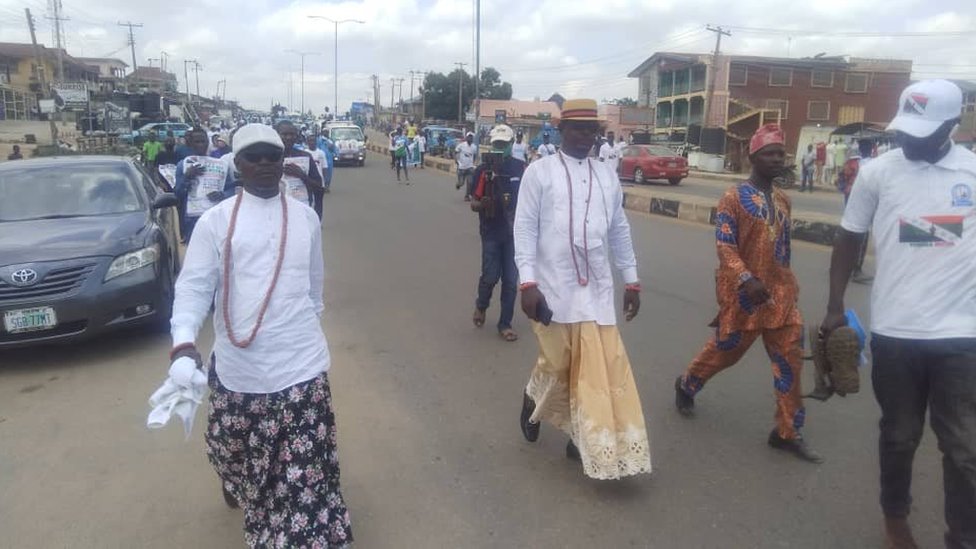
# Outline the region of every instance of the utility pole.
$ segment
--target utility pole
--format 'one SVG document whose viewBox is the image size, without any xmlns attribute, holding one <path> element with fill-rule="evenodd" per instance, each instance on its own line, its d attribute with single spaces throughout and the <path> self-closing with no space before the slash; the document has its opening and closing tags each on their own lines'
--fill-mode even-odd
<svg viewBox="0 0 976 549">
<path fill-rule="evenodd" d="M 160 68 L 162 71 L 162 66 L 161 59 L 157 58 L 148 58 L 149 66 L 151 69 L 153 66 L 153 62 L 156 61 L 160 61 Z"/>
<path fill-rule="evenodd" d="M 402 89 L 404 78 L 399 78 L 398 80 L 397 78 L 398 88 L 398 103 L 402 111 L 403 102 L 402 97 Z"/>
<path fill-rule="evenodd" d="M 703 119 L 702 128 L 708 127 L 709 113 L 713 99 L 715 85 L 716 83 L 716 76 L 722 36 L 731 36 L 731 33 L 720 26 L 716 27 L 709 25 L 705 29 L 716 33 L 716 46 L 712 57 L 711 70 L 706 72 L 706 76 L 708 81 L 706 96 L 703 106 Z M 690 102 L 689 104 L 689 118 L 690 116 Z"/>
<path fill-rule="evenodd" d="M 168 66 L 168 58 L 170 54 L 169 53 L 165 51 L 161 51 L 161 55 L 160 59 L 161 63 L 161 69 L 164 73 L 167 70 Z"/>
<path fill-rule="evenodd" d="M 139 23 L 125 22 L 127 23 L 118 22 L 118 26 L 127 26 L 129 29 L 129 33 L 128 44 L 131 48 L 131 52 L 133 65 L 133 71 L 136 71 L 137 65 L 135 50 L 135 43 L 133 29 L 135 27 L 143 28 L 143 24 Z"/>
<path fill-rule="evenodd" d="M 186 88 L 186 101 L 188 105 L 192 104 L 189 79 L 188 78 L 188 71 L 187 66 L 191 63 L 196 63 L 196 60 L 184 60 L 184 69 Z"/>
<path fill-rule="evenodd" d="M 55 38 L 57 53 L 57 82 L 63 82 L 64 80 L 63 48 L 64 50 L 63 29 L 60 22 L 69 20 L 65 17 L 61 17 L 61 11 L 62 6 L 60 0 L 51 0 L 51 5 L 53 12 L 53 17 L 47 16 L 46 18 L 54 21 L 55 27 Z"/>
<path fill-rule="evenodd" d="M 35 68 L 41 87 L 42 94 L 47 97 L 50 97 L 50 91 L 46 83 L 45 70 L 41 55 L 41 52 L 37 42 L 35 26 L 34 21 L 29 8 L 25 8 L 25 13 L 31 37 L 35 62 Z M 57 145 L 57 128 L 53 116 L 49 115 L 49 119 L 52 144 Z"/>
<path fill-rule="evenodd" d="M 202 67 L 197 60 L 193 60 L 196 84 L 196 94 L 199 98 L 200 95 L 199 78 L 199 72 L 202 68 Z"/>
<path fill-rule="evenodd" d="M 475 116 L 474 125 L 474 132 L 477 137 L 476 139 L 480 139 L 479 127 L 480 111 L 480 92 L 479 88 L 480 72 L 480 40 L 481 12 L 480 8 L 481 0 L 476 0 L 476 25 L 475 34 L 476 38 L 475 51 L 474 97 L 474 112 Z"/>
<path fill-rule="evenodd" d="M 458 96 L 458 122 L 463 124 L 463 77 L 465 73 L 464 68 L 467 64 L 467 63 L 456 62 L 455 64 L 458 68 L 458 83 L 459 89 Z"/>
<path fill-rule="evenodd" d="M 380 109 L 380 92 L 379 77 L 376 75 L 372 75 L 371 79 L 373 86 L 373 98 L 375 113 L 378 114 Z"/>
</svg>

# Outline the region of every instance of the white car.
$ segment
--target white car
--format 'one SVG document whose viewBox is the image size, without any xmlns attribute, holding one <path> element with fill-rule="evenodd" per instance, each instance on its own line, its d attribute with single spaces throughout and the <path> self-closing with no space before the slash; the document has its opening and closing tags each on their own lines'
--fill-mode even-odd
<svg viewBox="0 0 976 549">
<path fill-rule="evenodd" d="M 337 123 L 327 125 L 326 128 L 329 132 L 329 138 L 332 140 L 336 147 L 333 158 L 335 166 L 341 163 L 351 163 L 360 166 L 365 166 L 366 150 L 366 137 L 361 128 L 351 123 Z"/>
</svg>

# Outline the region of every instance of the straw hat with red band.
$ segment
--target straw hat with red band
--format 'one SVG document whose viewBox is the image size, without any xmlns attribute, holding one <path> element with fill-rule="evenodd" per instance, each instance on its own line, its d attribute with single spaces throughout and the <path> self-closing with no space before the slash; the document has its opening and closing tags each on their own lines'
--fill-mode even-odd
<svg viewBox="0 0 976 549">
<path fill-rule="evenodd" d="M 590 99 L 573 99 L 564 101 L 562 109 L 557 121 L 559 123 L 567 121 L 596 122 L 603 124 L 607 121 L 599 116 L 598 112 L 597 101 Z"/>
</svg>

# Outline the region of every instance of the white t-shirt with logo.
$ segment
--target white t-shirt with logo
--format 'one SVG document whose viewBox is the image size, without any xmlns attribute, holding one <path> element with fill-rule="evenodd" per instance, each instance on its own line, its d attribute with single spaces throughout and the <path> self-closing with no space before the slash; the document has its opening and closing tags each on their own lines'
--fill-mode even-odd
<svg viewBox="0 0 976 549">
<path fill-rule="evenodd" d="M 549 143 L 543 143 L 538 148 L 537 152 L 540 157 L 545 157 L 556 153 L 556 148 L 553 144 Z"/>
<path fill-rule="evenodd" d="M 871 304 L 871 331 L 889 337 L 924 340 L 968 337 L 976 337 L 976 155 L 956 145 L 946 156 L 934 165 L 921 161 L 909 161 L 898 148 L 861 165 L 841 224 L 844 229 L 858 234 L 872 230 L 876 251 L 876 276 L 873 284 Z"/>
<path fill-rule="evenodd" d="M 455 156 L 457 163 L 458 169 L 463 170 L 472 169 L 475 167 L 474 163 L 478 150 L 478 146 L 474 144 L 469 144 L 466 142 L 462 142 L 455 148 Z"/>
</svg>

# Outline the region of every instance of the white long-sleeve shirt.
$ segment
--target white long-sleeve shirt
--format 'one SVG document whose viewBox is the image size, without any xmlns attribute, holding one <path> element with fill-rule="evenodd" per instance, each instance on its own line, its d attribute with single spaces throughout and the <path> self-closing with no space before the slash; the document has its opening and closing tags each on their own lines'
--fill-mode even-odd
<svg viewBox="0 0 976 549">
<path fill-rule="evenodd" d="M 530 164 L 522 177 L 514 225 L 515 257 L 521 282 L 537 282 L 553 314 L 553 321 L 561 323 L 594 321 L 601 325 L 615 325 L 614 293 L 610 254 L 625 283 L 638 282 L 637 266 L 629 224 L 623 209 L 623 194 L 617 176 L 607 164 L 593 159 L 580 160 L 560 152 Z M 589 280 L 585 287 L 579 283 L 573 257 L 574 252 L 581 276 L 587 277 L 587 253 L 589 264 Z M 588 216 L 586 207 L 591 166 L 594 177 Z M 570 203 L 566 172 L 560 159 L 564 160 L 569 171 L 573 190 Z M 570 244 L 570 210 L 573 218 L 573 244 Z"/>
<path fill-rule="evenodd" d="M 224 270 L 223 255 L 235 198 L 223 201 L 203 214 L 194 230 L 177 283 L 171 327 L 174 346 L 194 341 L 213 303 L 217 305 L 213 317 L 217 374 L 224 386 L 233 391 L 247 393 L 272 393 L 310 379 L 329 369 L 330 357 L 327 342 L 319 321 L 323 310 L 324 270 L 320 223 L 314 210 L 300 202 L 288 197 L 288 233 L 283 265 L 260 330 L 250 346 L 242 349 L 233 345 L 227 335 L 222 310 Z M 244 192 L 233 239 L 230 317 L 238 340 L 246 339 L 255 325 L 261 304 L 270 286 L 280 246 L 282 209 L 279 195 L 267 200 Z"/>
</svg>

